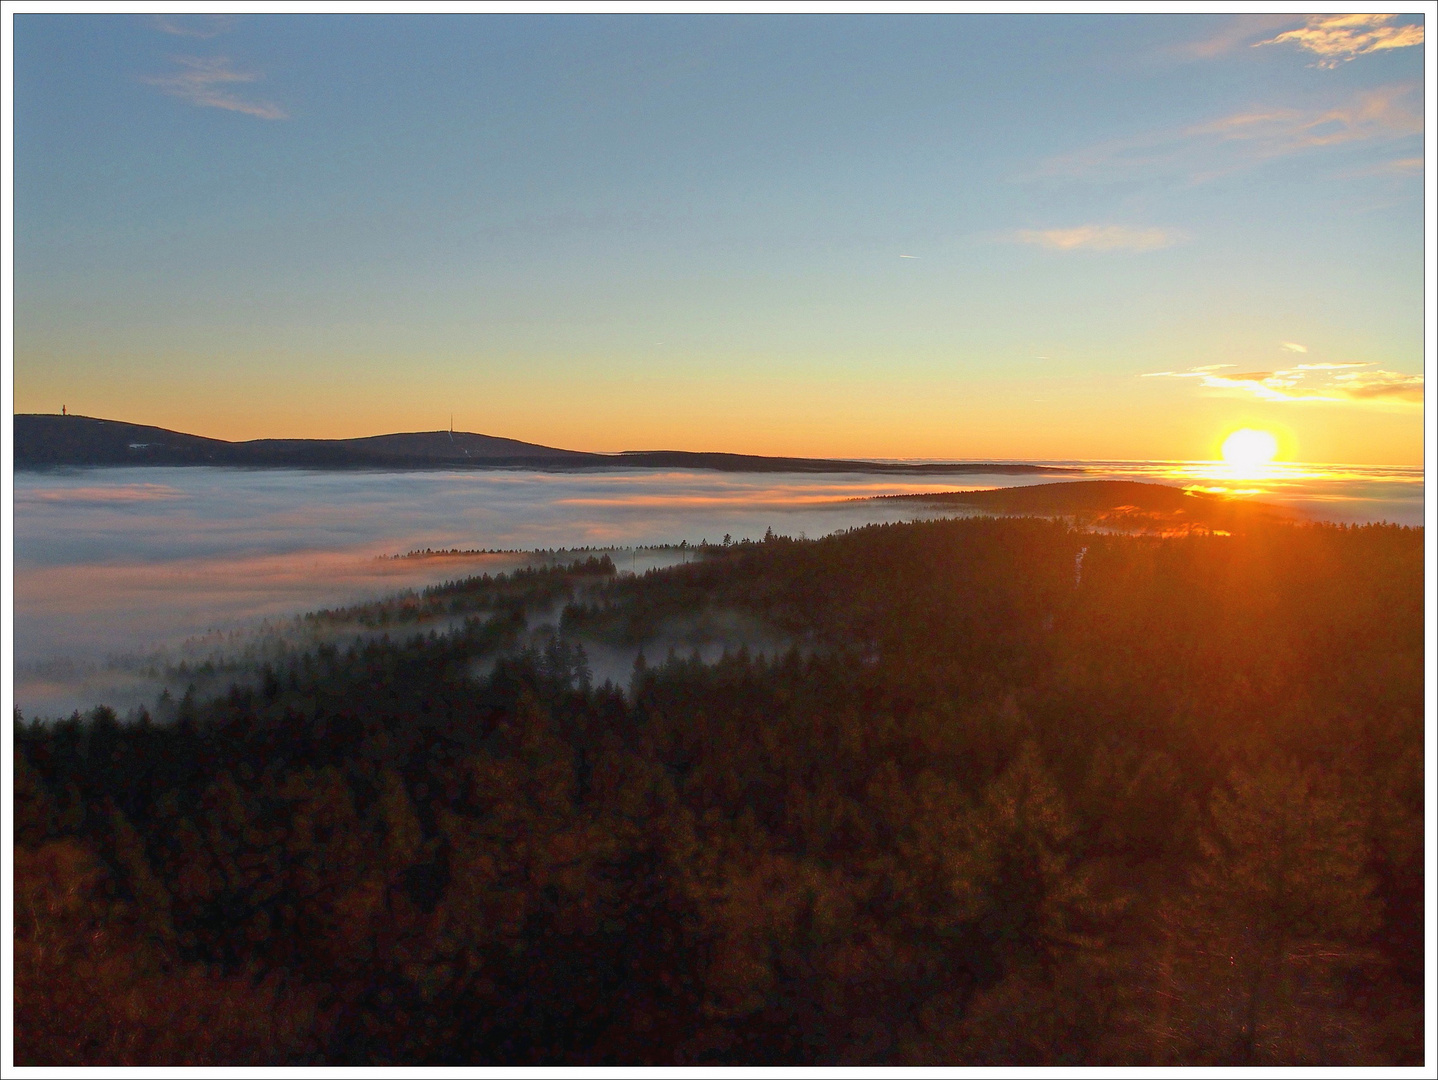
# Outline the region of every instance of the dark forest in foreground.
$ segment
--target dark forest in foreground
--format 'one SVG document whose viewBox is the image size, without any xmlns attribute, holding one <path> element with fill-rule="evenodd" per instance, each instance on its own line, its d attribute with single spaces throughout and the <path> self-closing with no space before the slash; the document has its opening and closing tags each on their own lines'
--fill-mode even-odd
<svg viewBox="0 0 1438 1080">
<path fill-rule="evenodd" d="M 104 709 L 66 722 L 16 725 L 15 1040 L 17 1063 L 362 1063 L 1421 1064 L 1423 1047 L 1423 532 L 1407 528 L 1259 524 L 1240 535 L 1157 538 L 1094 533 L 1035 519 L 979 519 L 867 528 L 809 543 L 781 539 L 709 549 L 697 563 L 632 578 L 603 561 L 462 581 L 369 610 L 319 616 L 369 626 L 368 639 L 283 657 L 211 702 L 187 698 L 124 723 Z M 705 664 L 657 644 L 701 620 L 760 628 L 768 647 Z M 626 689 L 593 684 L 589 654 L 648 643 Z M 557 612 L 555 637 L 535 647 L 533 612 Z"/>
</svg>

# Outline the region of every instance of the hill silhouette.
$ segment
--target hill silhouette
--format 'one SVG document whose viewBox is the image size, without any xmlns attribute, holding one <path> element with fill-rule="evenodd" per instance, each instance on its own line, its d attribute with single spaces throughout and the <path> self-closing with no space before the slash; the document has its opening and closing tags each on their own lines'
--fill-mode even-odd
<svg viewBox="0 0 1438 1080">
<path fill-rule="evenodd" d="M 53 466 L 194 465 L 339 469 L 347 468 L 520 467 L 548 470 L 632 468 L 682 468 L 737 472 L 851 472 L 899 474 L 1028 473 L 1076 473 L 1077 469 L 1008 463 L 898 463 L 662 450 L 603 454 L 568 450 L 483 434 L 445 431 L 398 433 L 351 439 L 264 439 L 234 442 L 120 421 L 72 415 L 18 414 L 14 416 L 15 466 L 20 469 Z"/>
</svg>

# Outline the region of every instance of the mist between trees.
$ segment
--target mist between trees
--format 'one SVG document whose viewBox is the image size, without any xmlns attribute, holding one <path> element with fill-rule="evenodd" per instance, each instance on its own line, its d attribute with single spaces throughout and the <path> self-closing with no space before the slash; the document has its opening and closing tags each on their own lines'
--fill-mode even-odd
<svg viewBox="0 0 1438 1080">
<path fill-rule="evenodd" d="M 707 546 L 690 564 L 625 576 L 606 558 L 459 580 L 380 604 L 310 616 L 350 638 L 275 648 L 216 696 L 196 690 L 122 722 L 106 708 L 61 722 L 16 724 L 16 1063 L 1420 1064 L 1423 1051 L 1423 570 L 1421 529 L 1268 524 L 1231 537 L 1148 538 L 1105 534 L 1029 519 L 971 519 L 870 527 L 825 538 Z"/>
</svg>

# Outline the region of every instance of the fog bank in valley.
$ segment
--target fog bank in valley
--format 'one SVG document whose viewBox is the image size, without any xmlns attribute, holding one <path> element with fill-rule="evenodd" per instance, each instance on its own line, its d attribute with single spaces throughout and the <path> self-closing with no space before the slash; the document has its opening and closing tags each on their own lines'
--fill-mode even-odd
<svg viewBox="0 0 1438 1080">
<path fill-rule="evenodd" d="M 59 469 L 15 473 L 15 675 L 17 707 L 52 715 L 105 702 L 123 707 L 151 700 L 158 686 L 145 672 L 181 659 L 198 660 L 249 648 L 301 612 L 358 603 L 472 574 L 495 573 L 554 559 L 537 551 L 609 550 L 620 573 L 637 572 L 690 558 L 689 544 L 763 538 L 765 533 L 816 537 L 854 526 L 966 512 L 871 497 L 953 490 L 955 477 L 888 478 L 862 474 L 751 474 L 641 470 L 570 474 L 525 471 L 341 472 L 174 467 Z M 1283 475 L 1263 485 L 1263 498 L 1336 520 L 1422 521 L 1422 470 L 1351 470 L 1321 478 Z M 1160 463 L 1106 463 L 1089 475 L 1196 483 Z M 591 645 L 592 667 L 616 678 L 633 662 L 634 650 Z M 1051 483 L 1052 476 L 964 476 L 967 489 Z M 714 651 L 720 638 L 691 641 L 678 634 L 675 647 Z M 425 549 L 465 551 L 465 555 L 394 558 Z"/>
</svg>

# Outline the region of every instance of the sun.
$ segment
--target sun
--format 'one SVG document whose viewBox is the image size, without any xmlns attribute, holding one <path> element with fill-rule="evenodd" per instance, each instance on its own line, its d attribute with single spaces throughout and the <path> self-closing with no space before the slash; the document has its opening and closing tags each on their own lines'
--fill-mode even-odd
<svg viewBox="0 0 1438 1080">
<path fill-rule="evenodd" d="M 1221 451 L 1224 462 L 1236 470 L 1261 470 L 1272 463 L 1278 452 L 1278 440 L 1272 433 L 1263 430 L 1244 428 L 1232 432 L 1223 442 Z"/>
</svg>

